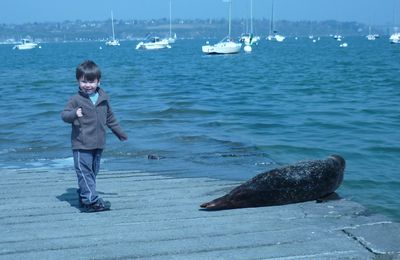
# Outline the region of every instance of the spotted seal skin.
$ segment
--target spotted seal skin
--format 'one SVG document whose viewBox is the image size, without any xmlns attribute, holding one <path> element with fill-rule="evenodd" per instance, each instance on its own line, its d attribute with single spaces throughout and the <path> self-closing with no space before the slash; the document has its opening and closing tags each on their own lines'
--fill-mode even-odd
<svg viewBox="0 0 400 260">
<path fill-rule="evenodd" d="M 317 160 L 300 162 L 296 164 L 274 169 L 258 175 L 241 185 L 235 188 L 229 193 L 221 197 L 199 206 L 206 210 L 217 210 L 278 205 L 301 202 L 320 199 L 333 193 L 341 184 L 343 180 L 345 165 L 345 159 L 338 155 L 332 155 L 324 160 Z"/>
</svg>

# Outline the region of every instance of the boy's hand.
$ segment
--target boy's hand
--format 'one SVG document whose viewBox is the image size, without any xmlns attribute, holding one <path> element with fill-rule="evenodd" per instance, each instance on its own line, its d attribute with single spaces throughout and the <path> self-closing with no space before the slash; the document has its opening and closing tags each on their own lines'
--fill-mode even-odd
<svg viewBox="0 0 400 260">
<path fill-rule="evenodd" d="M 120 141 L 124 141 L 128 140 L 128 136 L 124 133 L 121 133 L 123 134 L 119 137 Z"/>
<path fill-rule="evenodd" d="M 83 108 L 78 108 L 76 112 L 76 114 L 79 118 L 83 116 L 82 109 Z"/>
</svg>

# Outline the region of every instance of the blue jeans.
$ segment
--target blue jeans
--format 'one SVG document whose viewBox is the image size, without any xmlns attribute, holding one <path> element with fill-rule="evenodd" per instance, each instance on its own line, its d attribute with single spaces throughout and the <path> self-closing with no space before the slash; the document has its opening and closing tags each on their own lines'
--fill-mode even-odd
<svg viewBox="0 0 400 260">
<path fill-rule="evenodd" d="M 96 190 L 96 178 L 99 171 L 102 152 L 102 149 L 95 149 L 93 150 L 73 150 L 74 164 L 75 170 L 77 174 L 78 183 L 79 189 L 78 191 L 84 204 L 91 204 L 95 202 L 100 198 Z"/>
</svg>

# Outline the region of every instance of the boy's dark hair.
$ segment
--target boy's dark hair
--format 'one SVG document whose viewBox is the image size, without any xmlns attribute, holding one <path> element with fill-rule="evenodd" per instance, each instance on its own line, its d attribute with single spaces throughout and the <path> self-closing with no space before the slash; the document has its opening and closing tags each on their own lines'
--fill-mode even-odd
<svg viewBox="0 0 400 260">
<path fill-rule="evenodd" d="M 89 81 L 98 80 L 100 80 L 101 76 L 101 72 L 99 67 L 92 61 L 91 60 L 87 60 L 83 62 L 76 68 L 76 79 L 78 80 L 82 78 Z"/>
</svg>

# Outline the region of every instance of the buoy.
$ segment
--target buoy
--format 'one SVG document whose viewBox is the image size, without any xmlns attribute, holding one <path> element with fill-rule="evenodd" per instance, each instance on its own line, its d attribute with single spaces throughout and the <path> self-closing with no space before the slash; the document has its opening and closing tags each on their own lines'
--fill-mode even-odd
<svg viewBox="0 0 400 260">
<path fill-rule="evenodd" d="M 250 45 L 246 45 L 244 48 L 244 51 L 247 52 L 251 52 L 252 51 L 252 47 Z"/>
<path fill-rule="evenodd" d="M 99 49 L 102 50 L 102 47 L 100 45 Z"/>
<path fill-rule="evenodd" d="M 339 45 L 339 46 L 343 48 L 348 47 L 348 44 L 345 42 Z"/>
</svg>

